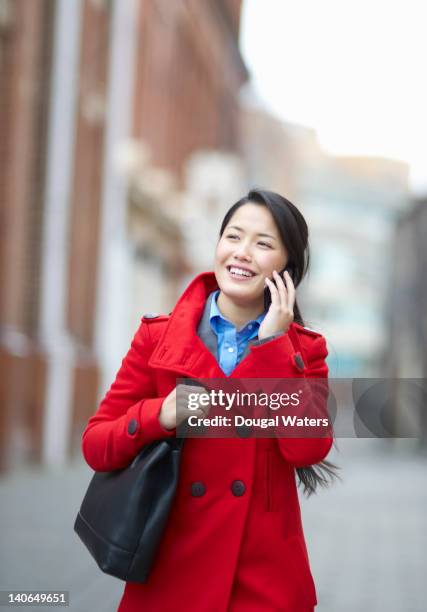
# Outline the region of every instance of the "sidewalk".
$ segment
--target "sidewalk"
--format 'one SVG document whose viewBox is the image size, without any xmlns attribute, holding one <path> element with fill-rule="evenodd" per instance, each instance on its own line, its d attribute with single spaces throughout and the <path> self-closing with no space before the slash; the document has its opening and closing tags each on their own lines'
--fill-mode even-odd
<svg viewBox="0 0 427 612">
<path fill-rule="evenodd" d="M 0 550 L 0 588 L 18 590 L 69 590 L 70 604 L 68 608 L 33 606 L 36 611 L 69 610 L 76 612 L 116 612 L 123 588 L 124 582 L 101 573 L 73 530 L 74 520 L 85 491 L 93 473 L 87 465 L 81 462 L 58 472 L 46 472 L 28 471 L 17 473 L 6 479 L 0 480 L 0 519 L 2 542 Z M 0 610 L 14 609 L 0 606 Z M 29 606 L 18 609 L 30 610 Z"/>
<path fill-rule="evenodd" d="M 342 466 L 342 482 L 310 499 L 301 499 L 303 517 L 313 573 L 316 582 L 319 604 L 316 610 L 323 612 L 422 612 L 426 609 L 427 543 L 427 460 L 415 457 L 408 451 L 391 454 L 384 450 L 384 441 L 340 440 L 340 453 L 334 451 L 329 458 Z M 74 518 L 92 473 L 84 463 L 77 463 L 60 472 L 21 471 L 0 480 L 2 546 L 0 550 L 0 589 L 68 590 L 70 594 L 70 609 L 74 612 L 115 612 L 125 583 L 101 573 L 73 531 Z M 53 607 L 33 607 L 34 610 L 52 611 Z"/>
<path fill-rule="evenodd" d="M 313 499 L 301 500 L 301 505 L 312 569 L 316 584 L 319 604 L 316 610 L 323 612 L 421 612 L 427 609 L 426 599 L 427 553 L 427 459 L 413 456 L 410 450 L 412 440 L 397 441 L 401 449 L 399 453 L 389 453 L 386 440 L 352 440 L 338 440 L 340 452 L 333 451 L 328 458 L 343 467 L 340 471 L 343 481 L 336 484 L 329 490 L 323 491 Z"/>
</svg>

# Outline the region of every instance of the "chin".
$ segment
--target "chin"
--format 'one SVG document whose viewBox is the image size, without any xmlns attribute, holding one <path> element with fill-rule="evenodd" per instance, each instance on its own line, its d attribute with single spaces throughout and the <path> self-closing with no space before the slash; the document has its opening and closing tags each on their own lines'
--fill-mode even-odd
<svg viewBox="0 0 427 612">
<path fill-rule="evenodd" d="M 227 278 L 224 278 L 224 274 L 223 276 L 218 278 L 218 285 L 221 291 L 228 297 L 232 299 L 245 300 L 252 302 L 260 299 L 262 294 L 253 287 L 238 284 Z"/>
</svg>

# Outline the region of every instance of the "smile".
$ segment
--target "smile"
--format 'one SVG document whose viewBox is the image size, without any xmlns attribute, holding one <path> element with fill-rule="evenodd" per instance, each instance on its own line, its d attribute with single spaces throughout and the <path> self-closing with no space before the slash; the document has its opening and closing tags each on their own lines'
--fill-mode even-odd
<svg viewBox="0 0 427 612">
<path fill-rule="evenodd" d="M 244 269 L 234 266 L 228 266 L 227 269 L 230 276 L 232 278 L 235 280 L 242 281 L 247 281 L 254 277 L 256 274 L 248 270 Z"/>
</svg>

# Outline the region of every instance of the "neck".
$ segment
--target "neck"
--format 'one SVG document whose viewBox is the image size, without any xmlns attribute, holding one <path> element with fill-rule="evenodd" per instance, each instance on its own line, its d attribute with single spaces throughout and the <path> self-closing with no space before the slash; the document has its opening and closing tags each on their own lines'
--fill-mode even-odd
<svg viewBox="0 0 427 612">
<path fill-rule="evenodd" d="M 221 314 L 237 327 L 238 329 L 246 324 L 250 320 L 256 320 L 264 311 L 263 298 L 258 302 L 246 304 L 239 304 L 228 298 L 221 290 L 216 301 Z"/>
</svg>

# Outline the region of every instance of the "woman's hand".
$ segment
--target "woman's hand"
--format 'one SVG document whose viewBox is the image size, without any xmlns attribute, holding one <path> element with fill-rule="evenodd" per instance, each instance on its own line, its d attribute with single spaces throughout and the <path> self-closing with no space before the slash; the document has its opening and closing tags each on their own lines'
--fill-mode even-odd
<svg viewBox="0 0 427 612">
<path fill-rule="evenodd" d="M 286 270 L 283 275 L 285 283 L 277 272 L 273 271 L 273 277 L 276 283 L 274 283 L 266 277 L 265 281 L 271 293 L 271 305 L 259 329 L 258 338 L 263 339 L 279 332 L 287 332 L 294 318 L 294 314 L 293 310 L 295 302 L 295 288 L 290 275 Z"/>
<path fill-rule="evenodd" d="M 174 388 L 164 400 L 159 415 L 159 421 L 163 428 L 171 430 L 178 426 L 190 416 L 193 415 L 200 417 L 204 417 L 209 410 L 209 406 L 190 411 L 188 407 L 188 396 L 195 393 L 199 394 L 207 390 L 199 386 L 192 386 L 180 384 Z M 177 390 L 179 390 L 179 397 L 177 400 Z"/>
</svg>

